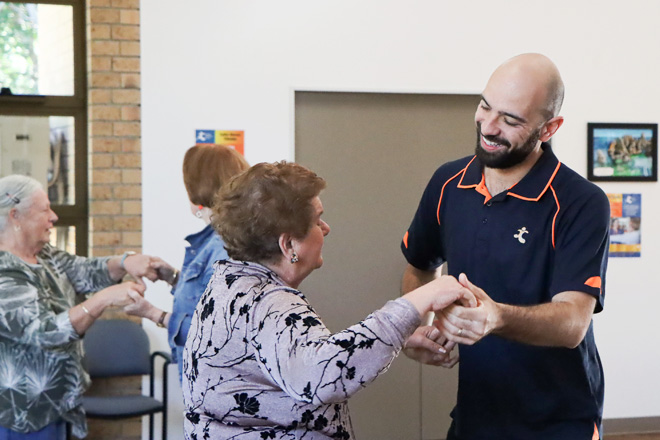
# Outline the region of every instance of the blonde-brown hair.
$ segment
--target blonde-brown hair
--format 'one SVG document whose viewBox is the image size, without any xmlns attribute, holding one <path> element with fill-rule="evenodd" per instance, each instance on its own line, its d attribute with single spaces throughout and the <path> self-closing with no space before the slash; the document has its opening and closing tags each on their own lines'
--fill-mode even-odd
<svg viewBox="0 0 660 440">
<path fill-rule="evenodd" d="M 236 260 L 264 263 L 277 261 L 282 254 L 280 249 L 278 240 L 282 233 L 288 233 L 297 238 L 304 238 L 309 231 L 314 214 L 312 199 L 320 194 L 326 185 L 326 181 L 310 170 L 296 163 L 282 161 L 274 163 L 260 163 L 252 167 L 247 171 L 236 176 L 219 191 L 213 208 L 212 223 L 216 231 L 222 236 L 229 256 Z"/>
<path fill-rule="evenodd" d="M 190 200 L 193 204 L 211 207 L 215 196 L 219 189 L 235 175 L 249 168 L 248 164 L 241 154 L 229 147 L 221 145 L 196 145 L 187 150 L 183 162 L 183 180 Z"/>
</svg>

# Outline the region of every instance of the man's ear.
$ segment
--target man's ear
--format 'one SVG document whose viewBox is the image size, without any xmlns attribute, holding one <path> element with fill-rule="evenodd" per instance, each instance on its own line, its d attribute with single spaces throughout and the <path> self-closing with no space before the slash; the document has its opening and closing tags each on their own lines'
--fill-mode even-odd
<svg viewBox="0 0 660 440">
<path fill-rule="evenodd" d="M 543 142 L 547 142 L 556 132 L 560 128 L 564 121 L 563 116 L 556 116 L 547 121 L 542 128 L 541 133 L 540 140 Z"/>
</svg>

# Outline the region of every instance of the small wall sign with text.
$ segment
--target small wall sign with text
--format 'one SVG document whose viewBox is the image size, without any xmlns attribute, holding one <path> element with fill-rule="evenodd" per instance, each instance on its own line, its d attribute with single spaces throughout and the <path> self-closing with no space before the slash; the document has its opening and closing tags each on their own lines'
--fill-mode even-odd
<svg viewBox="0 0 660 440">
<path fill-rule="evenodd" d="M 611 216 L 610 225 L 610 240 L 609 257 L 641 257 L 641 194 L 626 194 L 622 193 L 614 194 L 607 193 L 610 203 Z"/>
<path fill-rule="evenodd" d="M 244 155 L 244 131 L 230 130 L 205 130 L 199 129 L 196 130 L 195 141 L 196 144 L 214 144 L 227 146 L 233 148 L 242 155 Z"/>
</svg>

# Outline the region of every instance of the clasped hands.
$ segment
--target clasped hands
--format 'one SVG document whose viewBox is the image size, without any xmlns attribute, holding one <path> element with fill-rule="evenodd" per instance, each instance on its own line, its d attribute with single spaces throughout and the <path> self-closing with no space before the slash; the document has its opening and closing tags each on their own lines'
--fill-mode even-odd
<svg viewBox="0 0 660 440">
<path fill-rule="evenodd" d="M 153 282 L 161 279 L 172 285 L 176 271 L 175 268 L 170 265 L 162 259 L 154 256 L 139 254 L 133 254 L 124 259 L 124 267 L 127 273 L 133 277 L 140 284 L 144 284 L 143 277 Z"/>
<path fill-rule="evenodd" d="M 134 254 L 128 256 L 124 259 L 123 266 L 127 274 L 133 278 L 134 282 L 129 281 L 117 285 L 116 291 L 125 294 L 113 305 L 123 306 L 126 313 L 133 315 L 143 316 L 149 309 L 153 307 L 144 297 L 146 286 L 143 277 L 153 282 L 162 280 L 172 285 L 175 279 L 176 269 L 159 257 L 141 254 Z"/>
<path fill-rule="evenodd" d="M 459 360 L 458 352 L 453 350 L 456 344 L 463 344 L 470 345 L 474 344 L 493 331 L 495 319 L 497 315 L 497 304 L 480 288 L 471 283 L 465 274 L 461 274 L 457 280 L 450 276 L 442 276 L 442 283 L 437 287 L 455 289 L 459 286 L 462 294 L 461 298 L 449 305 L 440 309 L 434 309 L 435 319 L 432 324 L 419 327 L 407 340 L 404 347 L 404 353 L 409 357 L 422 363 L 449 368 L 453 367 Z"/>
</svg>

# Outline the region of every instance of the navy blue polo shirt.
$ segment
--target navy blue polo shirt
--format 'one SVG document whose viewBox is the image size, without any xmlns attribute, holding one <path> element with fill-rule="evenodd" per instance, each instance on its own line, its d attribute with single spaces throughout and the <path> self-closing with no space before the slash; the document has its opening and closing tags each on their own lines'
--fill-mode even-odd
<svg viewBox="0 0 660 440">
<path fill-rule="evenodd" d="M 604 284 L 608 250 L 609 202 L 602 190 L 559 162 L 549 145 L 543 144 L 543 154 L 527 175 L 510 189 L 492 197 L 485 186 L 483 167 L 476 157 L 468 157 L 440 166 L 428 184 L 411 225 L 404 237 L 401 248 L 408 262 L 418 269 L 433 270 L 446 261 L 449 273 L 456 277 L 463 272 L 495 301 L 520 306 L 535 305 L 550 302 L 555 294 L 566 291 L 582 291 L 597 298 L 596 312 L 602 311 L 604 301 Z M 574 349 L 532 346 L 490 335 L 472 346 L 460 346 L 459 383 L 457 405 L 452 413 L 455 434 L 460 440 L 533 439 L 592 439 L 595 425 L 601 427 L 604 379 L 591 324 L 584 340 Z"/>
</svg>

